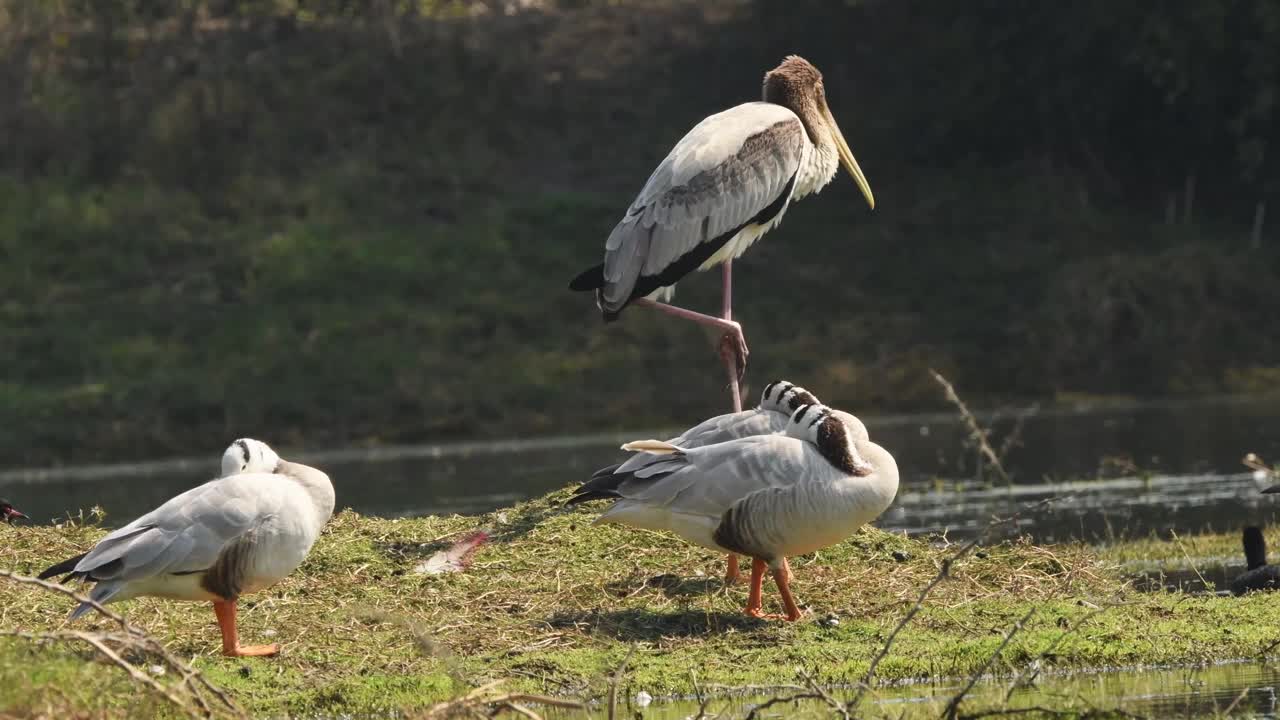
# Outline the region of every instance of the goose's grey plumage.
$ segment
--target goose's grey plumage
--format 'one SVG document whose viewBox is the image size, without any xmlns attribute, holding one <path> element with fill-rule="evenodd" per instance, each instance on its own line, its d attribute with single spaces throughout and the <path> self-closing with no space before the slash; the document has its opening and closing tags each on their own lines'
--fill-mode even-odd
<svg viewBox="0 0 1280 720">
<path fill-rule="evenodd" d="M 241 439 L 227 448 L 222 460 L 223 476 L 180 494 L 159 507 L 104 537 L 88 552 L 47 569 L 40 578 L 65 574 L 97 583 L 88 597 L 104 604 L 146 595 L 182 600 L 232 603 L 244 594 L 261 590 L 286 577 L 303 561 L 333 511 L 335 496 L 329 477 L 318 469 L 280 459 L 268 445 L 255 440 Z M 84 603 L 72 613 L 73 620 L 91 609 Z"/>
<path fill-rule="evenodd" d="M 780 380 L 769 383 L 764 389 L 759 406 L 753 409 L 720 415 L 704 421 L 686 430 L 678 436 L 666 441 L 681 448 L 702 447 L 745 437 L 777 433 L 784 430 L 792 412 L 802 404 L 818 404 L 818 399 L 806 390 L 788 381 Z M 636 479 L 634 472 L 663 458 L 649 453 L 637 453 L 623 463 L 599 469 L 588 482 L 579 487 L 569 504 L 600 498 L 619 497 L 618 487 L 634 483 L 646 484 L 650 479 Z M 738 581 L 740 573 L 736 555 L 730 553 L 726 560 L 725 584 L 731 584 Z M 866 431 L 857 420 L 849 417 L 864 436 Z"/>
<path fill-rule="evenodd" d="M 758 407 L 749 410 L 719 415 L 703 421 L 666 441 L 681 448 L 700 447 L 745 437 L 783 432 L 793 411 L 803 404 L 817 404 L 818 400 L 812 393 L 786 380 L 778 380 L 765 385 Z M 624 475 L 662 458 L 648 453 L 637 453 L 621 464 L 604 468 L 594 474 L 593 479 L 606 475 Z M 584 486 L 579 488 L 579 492 L 584 491 Z"/>
<path fill-rule="evenodd" d="M 785 573 L 785 557 L 811 552 L 839 542 L 888 509 L 897 493 L 899 471 L 891 454 L 864 436 L 856 436 L 839 416 L 823 406 L 803 405 L 792 414 L 784 434 L 754 436 L 698 448 L 683 449 L 659 441 L 640 441 L 623 447 L 658 454 L 659 459 L 634 472 L 635 479 L 616 488 L 617 501 L 595 521 L 670 531 L 691 542 L 715 550 L 745 554 L 779 572 Z M 753 572 L 753 594 L 758 590 L 759 574 Z"/>
</svg>

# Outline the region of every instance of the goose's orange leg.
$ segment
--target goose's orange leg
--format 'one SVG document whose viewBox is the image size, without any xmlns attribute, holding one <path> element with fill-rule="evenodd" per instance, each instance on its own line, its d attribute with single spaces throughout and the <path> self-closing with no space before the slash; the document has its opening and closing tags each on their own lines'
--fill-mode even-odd
<svg viewBox="0 0 1280 720">
<path fill-rule="evenodd" d="M 252 646 L 241 646 L 238 640 L 236 600 L 230 601 L 214 601 L 213 606 L 222 634 L 223 656 L 236 657 L 269 656 L 277 654 L 279 648 L 277 644 Z"/>
<path fill-rule="evenodd" d="M 795 621 L 801 618 L 801 613 L 790 591 L 789 585 L 792 575 L 788 563 L 784 557 L 782 564 L 776 569 L 772 573 L 780 593 L 786 613 L 780 618 L 790 621 Z"/>
<path fill-rule="evenodd" d="M 744 612 L 749 615 L 758 618 L 765 617 L 761 610 L 762 600 L 762 586 L 764 573 L 767 566 L 763 560 L 753 559 L 748 602 Z"/>
<path fill-rule="evenodd" d="M 727 566 L 724 578 L 724 584 L 727 586 L 739 582 L 741 576 L 738 559 L 735 553 L 727 555 Z"/>
<path fill-rule="evenodd" d="M 802 614 L 790 592 L 789 585 L 792 575 L 788 562 L 784 557 L 778 568 L 772 571 L 772 575 L 779 590 L 786 614 L 768 614 L 761 612 L 763 575 L 767 565 L 764 561 L 753 558 L 751 590 L 745 612 L 749 615 L 763 619 L 779 619 L 789 621 L 798 620 Z"/>
</svg>

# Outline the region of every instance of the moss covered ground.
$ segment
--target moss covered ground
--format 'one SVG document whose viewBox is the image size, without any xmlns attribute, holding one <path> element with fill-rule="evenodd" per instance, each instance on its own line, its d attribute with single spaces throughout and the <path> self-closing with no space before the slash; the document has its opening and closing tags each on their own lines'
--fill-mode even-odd
<svg viewBox="0 0 1280 720">
<path fill-rule="evenodd" d="M 564 491 L 487 515 L 384 519 L 337 513 L 301 570 L 279 585 L 242 602 L 242 635 L 245 642 L 280 642 L 284 651 L 275 660 L 221 658 L 213 615 L 206 606 L 145 598 L 114 606 L 192 664 L 256 716 L 300 716 L 420 710 L 496 679 L 506 688 L 599 701 L 629 652 L 624 688 L 658 696 L 689 695 L 698 688 L 796 683 L 800 667 L 824 684 L 854 683 L 955 546 L 866 528 L 841 545 L 794 561 L 795 590 L 808 615 L 793 625 L 744 617 L 746 587 L 721 585 L 722 559 L 663 534 L 592 525 L 593 507 L 562 508 Z M 1017 541 L 987 546 L 957 562 L 879 665 L 878 676 L 886 682 L 964 676 L 982 667 L 1009 629 L 1031 609 L 1034 613 L 991 670 L 1013 674 L 1057 643 L 1042 663 L 1052 669 L 1191 664 L 1257 656 L 1280 637 L 1280 607 L 1265 596 L 1239 598 L 1134 591 L 1117 565 L 1139 553 L 1154 561 L 1183 556 L 1177 543 L 1151 540 L 1096 551 L 1082 545 L 1039 546 Z M 49 708 L 126 716 L 149 716 L 165 707 L 82 646 L 0 637 L 0 708 L 35 716 Z M 69 522 L 56 526 L 5 527 L 0 566 L 30 575 L 87 547 L 105 531 L 91 523 Z M 39 588 L 10 584 L 0 594 L 0 625 L 6 630 L 42 631 L 63 628 L 72 601 Z M 411 572 L 417 563 L 477 527 L 493 534 L 464 573 L 427 576 Z M 1182 539 L 1209 548 L 1230 548 L 1233 538 Z M 107 621 L 88 617 L 74 628 L 111 630 Z"/>
</svg>

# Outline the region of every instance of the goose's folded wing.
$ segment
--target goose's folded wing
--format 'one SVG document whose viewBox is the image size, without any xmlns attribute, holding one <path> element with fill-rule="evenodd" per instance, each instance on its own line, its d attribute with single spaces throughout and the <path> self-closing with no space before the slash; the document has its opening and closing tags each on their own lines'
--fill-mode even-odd
<svg viewBox="0 0 1280 720">
<path fill-rule="evenodd" d="M 271 476 L 246 474 L 224 478 L 207 483 L 177 496 L 157 509 L 103 539 L 76 565 L 76 571 L 88 573 L 95 580 L 131 580 L 166 573 L 200 572 L 213 567 L 224 550 L 252 531 L 267 517 L 278 511 L 278 493 L 272 492 Z"/>
<path fill-rule="evenodd" d="M 771 434 L 786 428 L 787 417 L 777 412 L 754 409 L 740 412 L 728 413 L 710 418 L 686 430 L 680 435 L 666 441 L 683 449 L 698 448 L 752 436 Z M 637 453 L 612 470 L 617 473 L 634 472 L 651 464 L 661 457 L 650 453 Z"/>
<path fill-rule="evenodd" d="M 781 434 L 751 437 L 697 449 L 651 465 L 637 473 L 637 478 L 648 472 L 667 474 L 646 485 L 630 484 L 624 489 L 623 497 L 627 500 L 665 508 L 671 512 L 718 517 L 737 501 L 762 489 L 787 486 L 804 479 L 816 460 L 822 460 L 811 444 Z"/>
<path fill-rule="evenodd" d="M 772 411 L 755 409 L 738 413 L 731 413 L 715 417 L 688 430 L 674 443 L 683 448 L 703 447 L 748 437 L 772 434 L 785 429 L 788 416 Z"/>
</svg>

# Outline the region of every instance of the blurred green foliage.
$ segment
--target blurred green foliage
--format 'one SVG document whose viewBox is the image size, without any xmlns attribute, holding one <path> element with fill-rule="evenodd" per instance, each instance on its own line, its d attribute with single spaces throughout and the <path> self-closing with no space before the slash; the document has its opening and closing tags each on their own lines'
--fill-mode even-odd
<svg viewBox="0 0 1280 720">
<path fill-rule="evenodd" d="M 12 465 L 213 451 L 237 435 L 257 435 L 283 445 L 400 442 L 563 432 L 693 421 L 724 406 L 722 372 L 700 331 L 635 311 L 604 327 L 587 297 L 565 291 L 568 278 L 599 259 L 605 236 L 651 169 L 687 128 L 708 113 L 758 96 L 761 73 L 796 51 L 822 68 L 833 108 L 881 203 L 870 214 L 847 179 L 791 209 L 784 224 L 736 266 L 737 311 L 752 347 L 751 387 L 786 376 L 853 410 L 911 410 L 942 401 L 922 369 L 938 367 L 978 402 L 1070 392 L 1145 394 L 1250 390 L 1280 366 L 1280 336 L 1270 331 L 1280 300 L 1280 245 L 1273 218 L 1255 248 L 1249 234 L 1259 202 L 1280 218 L 1277 97 L 1280 81 L 1280 4 L 1232 0 L 1116 4 L 1097 0 L 1069 3 L 713 0 L 709 2 L 442 0 L 315 1 L 0 0 L 0 427 L 0 459 Z M 715 308 L 719 278 L 708 273 L 681 284 L 680 303 Z"/>
</svg>

